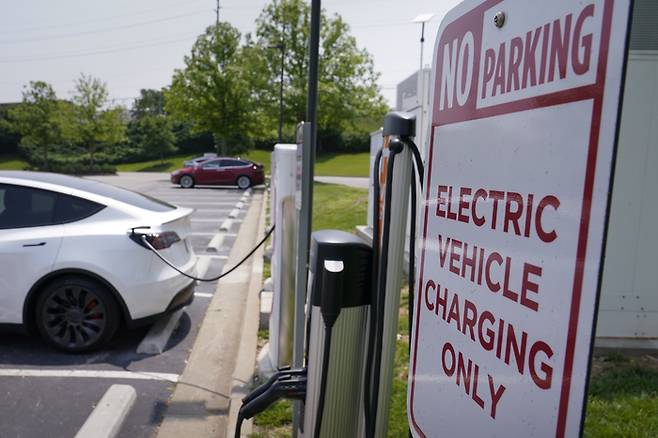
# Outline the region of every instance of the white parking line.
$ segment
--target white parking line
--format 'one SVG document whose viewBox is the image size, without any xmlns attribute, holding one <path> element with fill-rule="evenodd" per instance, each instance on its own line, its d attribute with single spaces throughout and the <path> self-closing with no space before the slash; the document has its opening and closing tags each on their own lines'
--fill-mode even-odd
<svg viewBox="0 0 658 438">
<path fill-rule="evenodd" d="M 0 377 L 40 377 L 63 378 L 93 378 L 116 379 L 143 380 L 156 380 L 167 381 L 173 383 L 177 383 L 179 378 L 179 374 L 144 372 L 123 371 L 103 370 L 73 370 L 51 369 L 0 369 Z"/>
<path fill-rule="evenodd" d="M 229 208 L 225 208 L 227 209 L 195 209 L 195 213 L 208 212 L 224 212 L 232 210 Z"/>
<path fill-rule="evenodd" d="M 184 309 L 181 309 L 157 321 L 150 329 L 136 350 L 138 354 L 160 354 L 163 352 L 170 337 L 177 325 L 182 315 Z"/>
<path fill-rule="evenodd" d="M 190 219 L 191 222 L 219 222 L 219 219 L 215 218 L 216 219 L 208 218 L 197 218 L 193 216 Z"/>
<path fill-rule="evenodd" d="M 136 399 L 136 391 L 132 386 L 114 384 L 108 389 L 78 432 L 74 438 L 112 438 L 117 435 L 124 421 Z"/>
</svg>

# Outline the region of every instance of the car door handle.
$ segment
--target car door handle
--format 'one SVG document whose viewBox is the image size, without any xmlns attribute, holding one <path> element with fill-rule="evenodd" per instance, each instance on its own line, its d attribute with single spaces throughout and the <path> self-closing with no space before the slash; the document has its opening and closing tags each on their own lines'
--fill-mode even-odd
<svg viewBox="0 0 658 438">
<path fill-rule="evenodd" d="M 41 243 L 31 244 L 23 244 L 23 247 L 36 247 L 45 246 L 46 244 L 46 242 L 39 242 Z"/>
</svg>

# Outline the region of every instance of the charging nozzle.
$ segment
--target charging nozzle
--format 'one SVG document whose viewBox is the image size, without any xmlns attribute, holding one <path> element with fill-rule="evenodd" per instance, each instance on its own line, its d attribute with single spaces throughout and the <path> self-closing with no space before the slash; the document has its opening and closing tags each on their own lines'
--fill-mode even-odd
<svg viewBox="0 0 658 438">
<path fill-rule="evenodd" d="M 280 399 L 304 400 L 306 396 L 307 380 L 307 374 L 306 369 L 286 369 L 278 372 L 264 384 L 258 387 L 243 399 L 243 404 L 240 409 L 238 415 L 238 421 L 236 426 L 235 437 L 240 437 L 241 427 L 243 420 L 248 419 L 263 411 Z"/>
</svg>

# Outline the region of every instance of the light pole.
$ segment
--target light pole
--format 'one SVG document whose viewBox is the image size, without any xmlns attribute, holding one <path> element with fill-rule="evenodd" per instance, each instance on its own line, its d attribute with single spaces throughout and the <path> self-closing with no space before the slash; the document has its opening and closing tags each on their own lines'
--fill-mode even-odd
<svg viewBox="0 0 658 438">
<path fill-rule="evenodd" d="M 279 102 L 279 114 L 278 137 L 278 143 L 282 143 L 282 131 L 284 115 L 283 112 L 283 96 L 284 74 L 285 48 L 283 42 L 269 47 L 271 49 L 277 49 L 281 51 L 280 76 Z"/>
<path fill-rule="evenodd" d="M 423 60 L 424 38 L 424 34 L 425 24 L 430 21 L 435 15 L 427 12 L 426 14 L 421 14 L 412 20 L 415 23 L 421 23 L 420 53 L 420 66 L 418 74 L 419 75 L 418 96 L 418 102 L 420 106 L 420 115 L 418 123 L 419 131 L 418 129 L 417 134 L 420 138 L 421 149 L 423 146 L 424 136 L 425 108 L 424 83 Z"/>
</svg>

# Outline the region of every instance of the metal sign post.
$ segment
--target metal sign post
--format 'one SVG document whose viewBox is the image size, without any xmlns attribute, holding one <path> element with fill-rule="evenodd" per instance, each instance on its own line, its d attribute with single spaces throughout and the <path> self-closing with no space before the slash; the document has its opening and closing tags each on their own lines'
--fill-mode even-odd
<svg viewBox="0 0 658 438">
<path fill-rule="evenodd" d="M 434 51 L 430 142 L 425 155 L 427 166 L 422 217 L 417 308 L 414 314 L 408 398 L 409 423 L 414 436 L 578 436 L 581 432 L 609 201 L 630 4 L 630 0 L 551 1 L 505 0 L 466 0 L 446 15 L 439 30 Z"/>
</svg>

